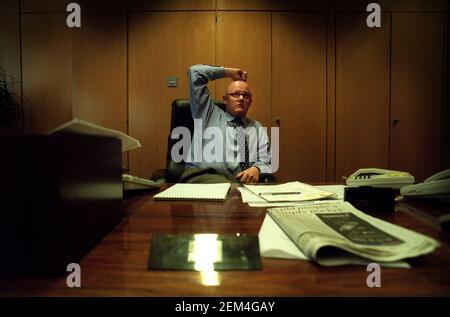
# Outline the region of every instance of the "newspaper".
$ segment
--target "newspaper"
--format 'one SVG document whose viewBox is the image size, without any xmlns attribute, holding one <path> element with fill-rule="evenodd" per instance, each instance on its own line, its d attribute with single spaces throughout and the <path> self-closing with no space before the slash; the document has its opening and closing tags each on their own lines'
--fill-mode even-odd
<svg viewBox="0 0 450 317">
<path fill-rule="evenodd" d="M 122 153 L 134 149 L 141 147 L 141 143 L 137 140 L 126 134 L 120 131 L 115 130 L 100 126 L 87 121 L 81 119 L 77 117 L 70 121 L 48 132 L 48 134 L 58 133 L 56 132 L 65 133 L 80 134 L 98 136 L 104 136 L 113 137 L 121 140 Z"/>
<path fill-rule="evenodd" d="M 269 215 L 303 253 L 307 258 L 315 261 L 321 265 L 328 266 L 351 264 L 362 258 L 377 262 L 393 262 L 426 254 L 432 252 L 440 246 L 439 242 L 426 236 L 367 215 L 356 209 L 348 202 L 337 202 L 335 203 L 317 204 L 277 208 L 272 208 L 267 211 Z"/>
</svg>

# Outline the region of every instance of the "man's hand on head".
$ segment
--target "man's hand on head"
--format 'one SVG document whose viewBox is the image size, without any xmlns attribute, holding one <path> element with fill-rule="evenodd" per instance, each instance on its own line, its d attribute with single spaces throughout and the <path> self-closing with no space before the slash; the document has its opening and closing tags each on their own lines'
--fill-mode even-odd
<svg viewBox="0 0 450 317">
<path fill-rule="evenodd" d="M 247 72 L 243 70 L 236 68 L 225 68 L 225 76 L 230 78 L 234 80 L 235 81 L 242 81 L 246 82 L 247 78 Z"/>
<path fill-rule="evenodd" d="M 251 167 L 241 172 L 234 177 L 237 179 L 239 179 L 239 182 L 245 184 L 254 184 L 258 183 L 260 174 L 259 169 L 255 167 Z"/>
</svg>

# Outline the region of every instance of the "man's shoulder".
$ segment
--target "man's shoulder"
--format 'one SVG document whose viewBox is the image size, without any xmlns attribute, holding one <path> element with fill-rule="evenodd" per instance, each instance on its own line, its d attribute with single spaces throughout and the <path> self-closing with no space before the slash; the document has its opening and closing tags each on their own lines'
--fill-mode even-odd
<svg viewBox="0 0 450 317">
<path fill-rule="evenodd" d="M 254 127 L 258 128 L 262 127 L 262 124 L 258 121 L 257 120 L 246 117 L 245 116 L 246 126 L 249 127 Z"/>
</svg>

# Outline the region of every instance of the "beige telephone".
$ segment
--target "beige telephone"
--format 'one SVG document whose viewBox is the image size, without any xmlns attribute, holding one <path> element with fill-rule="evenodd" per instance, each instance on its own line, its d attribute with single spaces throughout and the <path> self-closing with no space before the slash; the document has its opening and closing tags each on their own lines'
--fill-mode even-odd
<svg viewBox="0 0 450 317">
<path fill-rule="evenodd" d="M 425 180 L 423 183 L 416 184 L 403 187 L 400 192 L 402 196 L 409 197 L 415 197 L 438 198 L 450 198 L 450 168 L 433 175 Z"/>
<path fill-rule="evenodd" d="M 358 170 L 347 178 L 346 182 L 348 186 L 353 187 L 358 187 L 365 186 L 398 189 L 403 187 L 407 185 L 414 184 L 415 180 L 414 176 L 407 172 L 401 171 L 383 169 L 375 168 L 363 168 Z"/>
<path fill-rule="evenodd" d="M 160 184 L 154 181 L 127 174 L 122 174 L 123 188 L 125 190 L 132 190 L 151 189 L 155 189 L 160 188 Z"/>
</svg>

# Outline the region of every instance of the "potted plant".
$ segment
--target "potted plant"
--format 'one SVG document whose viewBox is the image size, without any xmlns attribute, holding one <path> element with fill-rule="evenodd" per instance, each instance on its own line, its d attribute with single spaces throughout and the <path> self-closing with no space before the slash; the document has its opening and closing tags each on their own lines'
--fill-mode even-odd
<svg viewBox="0 0 450 317">
<path fill-rule="evenodd" d="M 14 78 L 6 74 L 5 70 L 0 66 L 0 128 L 5 130 L 10 127 L 17 123 L 22 121 L 23 117 L 23 110 L 21 105 L 19 101 L 19 96 L 14 92 L 13 85 L 19 83 Z"/>
</svg>

